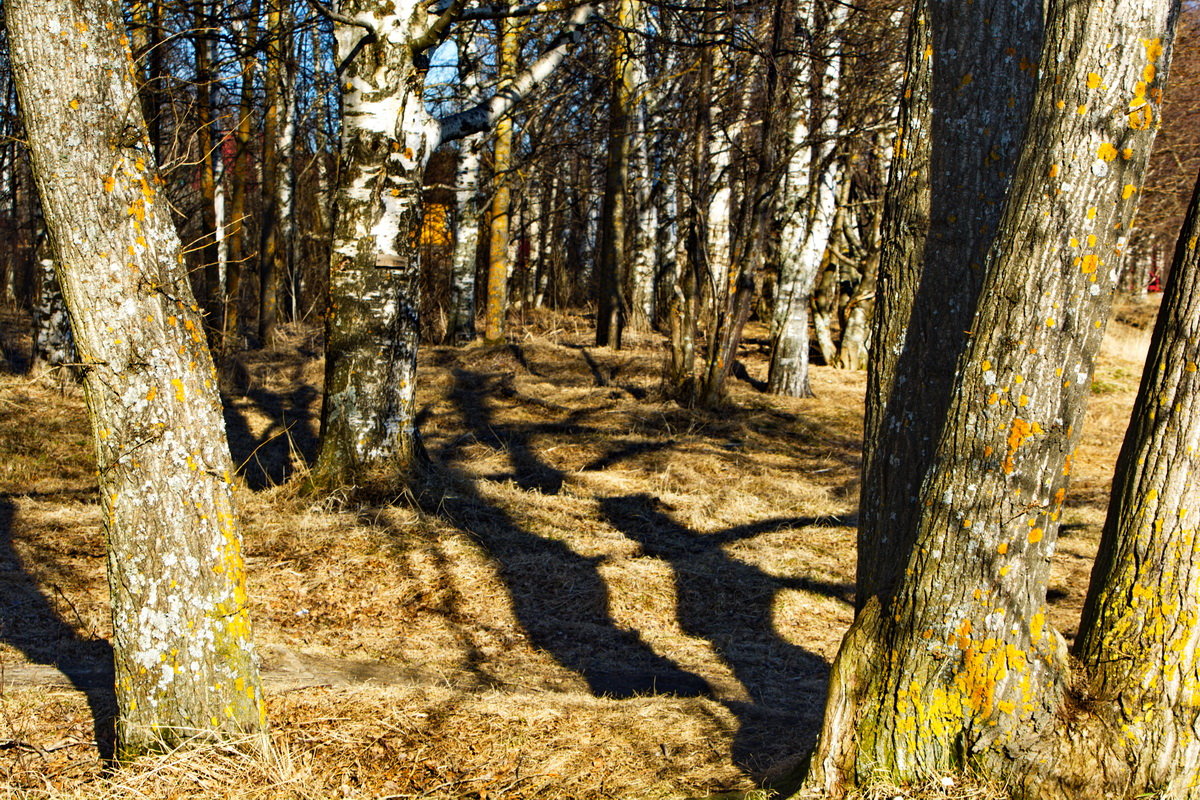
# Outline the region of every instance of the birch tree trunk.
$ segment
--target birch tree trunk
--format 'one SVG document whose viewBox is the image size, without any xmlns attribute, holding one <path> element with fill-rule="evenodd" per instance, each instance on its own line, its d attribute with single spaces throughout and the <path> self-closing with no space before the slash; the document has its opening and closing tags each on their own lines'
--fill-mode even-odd
<svg viewBox="0 0 1200 800">
<path fill-rule="evenodd" d="M 232 472 L 213 367 L 183 263 L 182 251 L 159 180 L 133 80 L 130 51 L 122 44 L 123 18 L 116 0 L 10 0 L 4 4 L 13 64 L 38 184 L 58 260 L 59 275 L 76 338 L 97 455 L 101 502 L 105 513 L 114 638 L 119 751 L 125 757 L 198 738 L 251 738 L 260 747 L 266 748 L 264 704 L 249 629 L 240 534 L 232 502 Z"/>
<path fill-rule="evenodd" d="M 792 102 L 791 139 L 793 154 L 789 162 L 780 207 L 782 213 L 779 253 L 780 273 L 779 290 L 772 322 L 774 339 L 767 391 L 793 397 L 812 397 L 809 379 L 809 307 L 814 285 L 831 238 L 841 183 L 841 163 L 837 156 L 839 129 L 838 99 L 841 89 L 841 30 L 850 8 L 835 3 L 823 21 L 824 69 L 820 72 L 816 87 L 811 86 L 812 65 L 806 57 L 796 84 L 805 88 Z M 813 2 L 802 2 L 799 23 L 815 30 L 818 18 Z"/>
<path fill-rule="evenodd" d="M 482 201 L 479 190 L 480 158 L 484 136 L 475 135 L 464 139 L 460 150 L 455 195 L 457 205 L 454 248 L 450 279 L 450 298 L 446 337 L 452 343 L 465 343 L 475 338 L 476 295 L 476 271 Z"/>
<path fill-rule="evenodd" d="M 932 433 L 936 439 L 914 495 L 873 510 L 883 521 L 872 568 L 860 573 L 859 592 L 867 600 L 835 660 L 823 729 L 808 778 L 810 788 L 832 795 L 881 779 L 904 783 L 967 767 L 1005 783 L 1018 798 L 1131 796 L 1163 788 L 1139 782 L 1145 754 L 1129 749 L 1108 724 L 1122 699 L 1076 695 L 1063 638 L 1045 619 L 1049 564 L 1092 374 L 1156 122 L 1177 4 L 1166 0 L 1078 3 L 1069 0 L 1021 4 L 932 0 L 916 24 L 931 35 L 921 52 L 933 61 L 932 96 L 982 110 L 995 101 L 975 81 L 1002 80 L 1010 94 L 1031 70 L 1040 77 L 1009 186 L 992 184 L 985 196 L 1004 209 L 987 237 L 973 220 L 964 243 L 930 235 L 923 259 L 925 270 L 959 247 L 972 256 L 957 262 L 982 273 L 978 306 L 949 373 L 950 390 Z M 980 168 L 958 150 L 988 128 L 994 132 L 1005 112 L 994 108 L 981 117 L 936 114 L 930 153 L 936 183 L 940 164 Z M 932 381 L 929 364 L 913 364 L 886 339 L 891 400 L 908 403 Z M 948 207 L 935 191 L 933 213 L 952 224 L 987 207 L 973 190 Z M 1042 41 L 1036 69 L 1019 55 L 1016 45 Z M 1009 171 L 984 151 L 987 183 Z M 897 457 L 885 466 L 891 473 L 912 473 L 910 460 Z M 912 435 L 898 425 L 880 430 L 884 441 Z M 1154 575 L 1159 586 L 1170 583 L 1165 570 Z M 917 326 L 918 294 L 908 337 Z M 1197 789 L 1187 788 L 1173 796 L 1194 797 Z M 994 236 L 988 250 L 975 249 Z"/>
<path fill-rule="evenodd" d="M 429 14 L 417 0 L 344 0 L 339 11 L 343 17 L 361 21 L 379 34 L 372 36 L 362 27 L 339 22 L 335 26 L 338 61 L 346 64 L 343 74 L 342 170 L 338 192 L 330 282 L 330 303 L 326 324 L 326 372 L 320 450 L 311 477 L 317 489 L 332 491 L 341 488 L 368 494 L 393 492 L 414 466 L 422 451 L 415 427 L 415 384 L 419 321 L 419 275 L 420 187 L 425 165 L 439 138 L 438 123 L 425 111 L 422 75 L 413 62 L 410 45 L 429 25 Z"/>
<path fill-rule="evenodd" d="M 475 339 L 477 255 L 483 202 L 479 188 L 483 134 L 476 134 L 463 139 L 460 148 L 455 191 L 456 213 L 455 237 L 450 276 L 450 298 L 445 339 L 458 345 Z M 459 78 L 467 92 L 468 104 L 480 102 L 478 83 L 479 54 L 474 32 L 467 32 L 459 37 L 458 44 L 460 56 Z"/>
</svg>

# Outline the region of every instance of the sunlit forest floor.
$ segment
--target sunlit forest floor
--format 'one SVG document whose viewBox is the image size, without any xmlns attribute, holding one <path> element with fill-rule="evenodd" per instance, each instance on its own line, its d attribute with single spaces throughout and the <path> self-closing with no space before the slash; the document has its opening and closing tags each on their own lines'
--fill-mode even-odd
<svg viewBox="0 0 1200 800">
<path fill-rule="evenodd" d="M 727 408 L 715 413 L 684 409 L 661 398 L 664 346 L 657 338 L 620 352 L 590 347 L 591 332 L 583 318 L 545 314 L 515 333 L 509 347 L 426 348 L 421 356 L 420 429 L 437 468 L 431 488 L 384 506 L 343 510 L 304 498 L 298 488 L 316 443 L 322 365 L 316 331 L 290 328 L 274 348 L 244 355 L 226 404 L 234 461 L 240 464 L 252 611 L 267 681 L 276 755 L 268 761 L 220 751 L 150 760 L 107 774 L 96 749 L 112 714 L 103 538 L 82 392 L 59 377 L 0 376 L 0 797 L 273 798 L 685 798 L 751 790 L 785 773 L 816 736 L 830 662 L 851 619 L 864 374 L 814 367 L 815 400 L 777 399 L 759 391 L 767 366 L 764 331 L 751 330 Z M 1101 359 L 1050 590 L 1054 621 L 1069 639 L 1074 632 L 1104 511 L 1106 490 L 1145 352 L 1149 311 L 1118 313 Z M 989 789 L 934 780 L 916 796 L 984 796 Z"/>
</svg>

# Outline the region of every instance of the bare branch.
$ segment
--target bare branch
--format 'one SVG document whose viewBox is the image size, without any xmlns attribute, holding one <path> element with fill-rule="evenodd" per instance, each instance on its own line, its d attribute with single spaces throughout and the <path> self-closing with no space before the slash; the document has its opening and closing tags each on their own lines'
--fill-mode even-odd
<svg viewBox="0 0 1200 800">
<path fill-rule="evenodd" d="M 597 14 L 596 6 L 590 4 L 579 7 L 572 16 L 567 28 L 556 37 L 538 60 L 509 84 L 501 88 L 491 97 L 466 110 L 442 118 L 440 142 L 444 143 L 490 129 L 500 117 L 507 113 L 527 96 L 538 85 L 551 75 L 563 61 L 573 45 L 580 40 L 582 28 Z"/>
</svg>

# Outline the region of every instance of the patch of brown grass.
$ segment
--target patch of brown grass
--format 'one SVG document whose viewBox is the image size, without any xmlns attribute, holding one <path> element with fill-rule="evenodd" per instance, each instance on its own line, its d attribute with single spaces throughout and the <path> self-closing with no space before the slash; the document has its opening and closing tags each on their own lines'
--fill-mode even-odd
<svg viewBox="0 0 1200 800">
<path fill-rule="evenodd" d="M 851 618 L 864 375 L 814 368 L 815 401 L 770 397 L 735 379 L 728 408 L 716 413 L 685 409 L 660 398 L 663 351 L 655 340 L 620 352 L 590 346 L 587 327 L 569 315 L 541 314 L 511 347 L 426 348 L 421 366 L 421 429 L 440 470 L 411 503 L 338 511 L 302 497 L 294 479 L 312 453 L 322 367 L 311 332 L 287 329 L 271 350 L 244 356 L 227 412 L 233 449 L 248 484 L 238 492 L 244 522 L 253 616 L 267 675 L 276 756 L 268 760 L 212 749 L 145 761 L 114 775 L 105 774 L 93 747 L 92 718 L 82 696 L 65 688 L 7 687 L 0 702 L 0 786 L 13 797 L 167 797 L 675 798 L 751 790 L 791 761 L 816 736 L 829 663 Z M 102 533 L 92 485 L 91 446 L 78 390 L 0 376 L 0 530 L 8 531 L 0 584 L 6 616 L 0 666 L 96 659 L 108 631 Z M 1115 324 L 1100 365 L 1052 582 L 1052 617 L 1072 634 L 1103 512 L 1107 481 L 1137 382 L 1136 352 L 1146 334 Z M 955 784 L 879 790 L 873 797 L 994 798 L 997 790 L 954 777 Z M 741 354 L 750 378 L 765 378 L 765 355 L 751 344 Z"/>
</svg>

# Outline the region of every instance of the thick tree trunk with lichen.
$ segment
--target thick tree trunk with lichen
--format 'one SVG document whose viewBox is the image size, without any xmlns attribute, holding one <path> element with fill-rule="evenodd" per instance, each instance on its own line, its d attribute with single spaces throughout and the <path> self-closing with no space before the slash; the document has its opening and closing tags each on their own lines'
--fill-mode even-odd
<svg viewBox="0 0 1200 800">
<path fill-rule="evenodd" d="M 991 0 L 970 5 L 918 1 L 912 16 L 900 124 L 894 147 L 894 164 L 885 201 L 883 243 L 869 373 L 864 442 L 864 478 L 858 546 L 858 604 L 891 594 L 912 546 L 917 493 L 928 470 L 945 416 L 958 358 L 965 347 L 983 277 L 982 262 L 994 237 L 1027 123 L 1042 38 L 1041 0 Z M 980 23 L 991 14 L 1000 24 L 990 29 Z"/>
<path fill-rule="evenodd" d="M 240 536 L 232 504 L 232 473 L 213 367 L 183 263 L 182 252 L 159 181 L 136 94 L 130 50 L 120 42 L 124 22 L 116 0 L 10 0 L 4 4 L 14 70 L 47 224 L 55 243 L 61 285 L 72 319 L 96 446 L 101 500 L 105 512 L 112 609 L 120 754 L 127 756 L 200 738 L 241 739 L 249 734 L 259 746 L 266 747 L 264 705 L 250 637 Z"/>
<path fill-rule="evenodd" d="M 1088 695 L 1106 702 L 1110 726 L 1123 732 L 1118 751 L 1125 763 L 1136 765 L 1129 773 L 1128 796 L 1154 786 L 1165 797 L 1200 797 L 1196 782 L 1200 769 L 1200 547 L 1196 519 L 1200 511 L 1200 342 L 1200 187 L 1198 183 L 1180 239 L 1130 427 L 1117 468 L 1113 495 L 1075 651 L 1086 670 Z"/>
<path fill-rule="evenodd" d="M 993 135 L 1004 118 L 989 97 L 969 98 L 976 80 L 1004 80 L 1010 87 L 1034 67 L 1014 50 L 1020 42 L 1044 41 L 1036 96 L 1028 112 L 1027 133 L 1006 191 L 1007 169 L 986 149 L 981 153 L 989 181 L 946 207 L 936 192 L 923 259 L 907 254 L 916 275 L 956 249 L 982 276 L 975 313 L 947 377 L 893 349 L 902 326 L 893 318 L 883 325 L 888 400 L 911 407 L 911 396 L 932 380 L 949 380 L 939 427 L 924 428 L 935 442 L 909 450 L 893 448 L 887 470 L 906 474 L 923 464 L 911 493 L 875 507 L 875 536 L 890 535 L 888 547 L 875 540 L 876 559 L 859 578 L 865 606 L 837 659 L 823 730 L 808 779 L 810 788 L 830 794 L 881 779 L 903 782 L 966 767 L 1006 782 L 1018 797 L 1125 796 L 1160 788 L 1134 779 L 1138 756 L 1104 731 L 1105 703 L 1077 703 L 1063 639 L 1045 620 L 1049 562 L 1097 352 L 1156 122 L 1159 94 L 1177 5 L 1167 0 L 1078 3 L 1056 0 L 1035 3 L 931 1 L 915 23 L 933 63 L 932 87 L 945 80 L 966 115 L 936 114 L 930 152 L 932 181 L 965 156 L 955 149 L 986 126 Z M 986 207 L 975 194 L 982 189 L 1003 210 L 985 251 L 978 219 L 964 232 L 969 241 L 947 242 L 932 232 Z M 874 431 L 886 440 L 912 434 L 895 422 Z M 916 324 L 920 297 L 907 301 L 912 320 L 907 341 L 924 329 Z"/>
<path fill-rule="evenodd" d="M 439 138 L 437 123 L 425 110 L 422 93 L 423 76 L 413 62 L 410 46 L 429 21 L 423 4 L 379 0 L 354 0 L 341 3 L 341 15 L 368 23 L 379 34 L 371 37 L 364 28 L 338 22 L 335 28 L 338 62 L 348 62 L 343 75 L 342 171 L 330 277 L 330 303 L 326 325 L 326 377 L 320 451 L 311 476 L 315 486 L 322 491 L 390 492 L 404 479 L 421 452 L 415 426 L 415 384 L 419 321 L 419 268 L 416 241 L 420 226 L 420 188 L 424 167 Z"/>
</svg>

